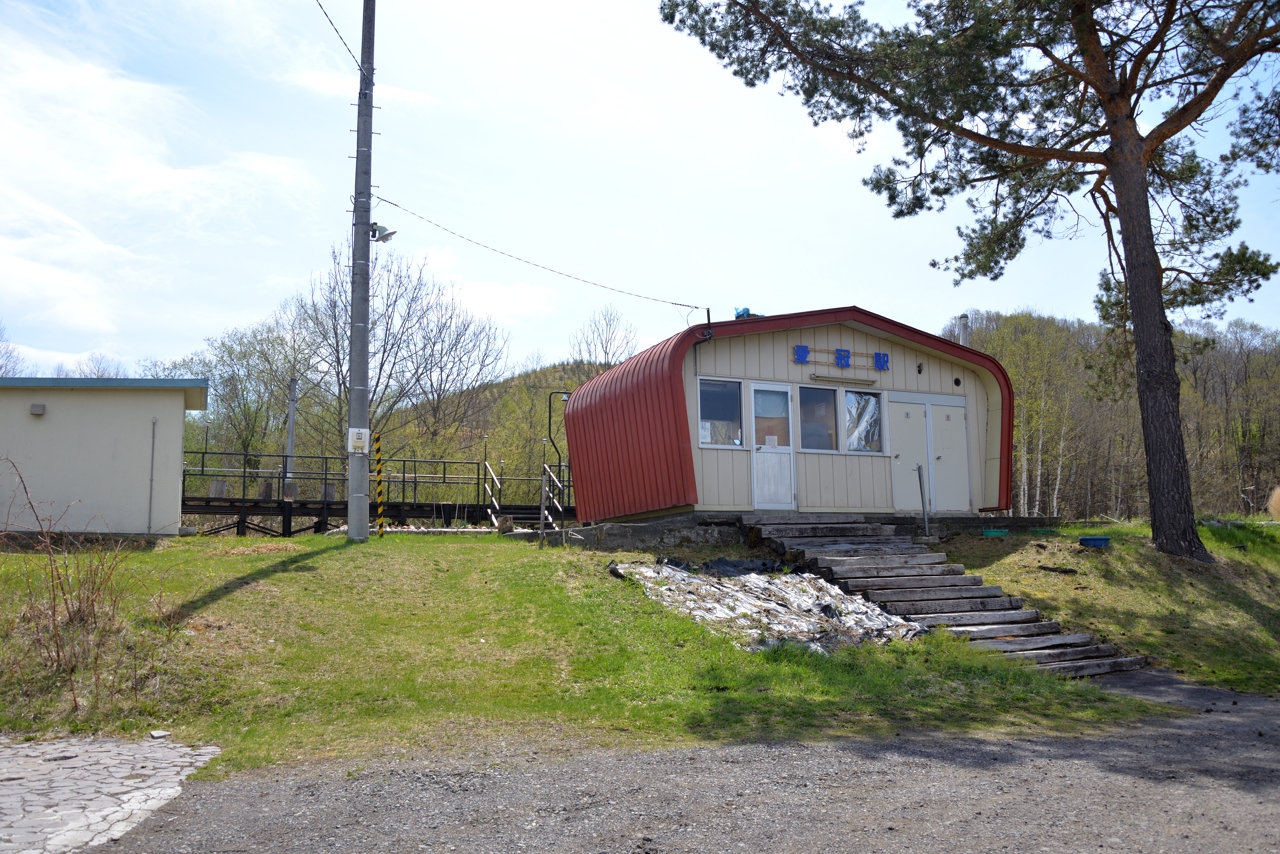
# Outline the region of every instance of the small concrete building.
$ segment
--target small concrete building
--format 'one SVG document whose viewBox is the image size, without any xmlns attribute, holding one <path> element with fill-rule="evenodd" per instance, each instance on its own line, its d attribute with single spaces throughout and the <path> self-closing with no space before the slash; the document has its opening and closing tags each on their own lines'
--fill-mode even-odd
<svg viewBox="0 0 1280 854">
<path fill-rule="evenodd" d="M 1010 508 L 1013 417 L 1012 388 L 1004 368 L 989 355 L 855 307 L 849 307 L 696 325 L 644 351 L 586 383 L 572 395 L 564 413 L 579 521 L 623 520 L 674 512 L 792 511 L 810 513 L 921 513 L 922 487 L 930 513 L 965 515 Z"/>
<path fill-rule="evenodd" d="M 209 383 L 204 379 L 0 378 L 0 456 L 10 462 L 0 461 L 0 527 L 6 530 L 31 530 L 38 527 L 18 478 L 19 471 L 43 526 L 70 532 L 175 535 L 180 525 L 185 411 L 206 409 Z"/>
</svg>

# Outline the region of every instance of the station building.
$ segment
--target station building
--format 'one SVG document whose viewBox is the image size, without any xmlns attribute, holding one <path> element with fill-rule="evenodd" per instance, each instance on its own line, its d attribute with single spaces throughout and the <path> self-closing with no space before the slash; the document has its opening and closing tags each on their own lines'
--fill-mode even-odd
<svg viewBox="0 0 1280 854">
<path fill-rule="evenodd" d="M 967 515 L 1010 508 L 1013 417 L 1012 388 L 1005 370 L 993 357 L 854 306 L 696 325 L 640 353 L 584 384 L 569 397 L 565 417 L 578 519 L 584 522 L 633 519 L 679 512 L 921 513 L 923 500 L 932 515 Z"/>
<path fill-rule="evenodd" d="M 42 528 L 79 533 L 178 535 L 181 517 L 183 445 L 186 411 L 206 409 L 209 383 L 204 379 L 0 378 L 0 455 L 9 461 L 0 460 L 0 530 L 30 531 Z"/>
</svg>

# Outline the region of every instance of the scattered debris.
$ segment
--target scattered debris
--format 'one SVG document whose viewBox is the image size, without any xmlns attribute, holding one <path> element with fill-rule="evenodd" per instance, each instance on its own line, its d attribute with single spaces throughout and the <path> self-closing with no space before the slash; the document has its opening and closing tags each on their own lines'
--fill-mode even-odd
<svg viewBox="0 0 1280 854">
<path fill-rule="evenodd" d="M 407 525 L 403 526 L 387 525 L 384 529 L 385 533 L 438 535 L 457 534 L 493 533 L 495 528 L 488 526 L 477 526 L 449 527 L 445 528 Z M 326 536 L 345 535 L 348 531 L 346 524 L 326 531 Z M 376 526 L 371 523 L 370 530 L 371 535 L 376 536 Z M 514 530 L 526 530 L 520 528 Z"/>
<path fill-rule="evenodd" d="M 162 730 L 154 730 L 149 733 L 151 739 L 156 740 L 160 740 L 168 737 L 172 733 Z"/>
<path fill-rule="evenodd" d="M 1039 565 L 1038 569 L 1051 572 L 1068 575 L 1078 574 L 1079 570 L 1074 568 L 1045 565 Z"/>
<path fill-rule="evenodd" d="M 664 565 L 705 576 L 721 578 L 733 578 L 755 573 L 773 575 L 789 572 L 789 567 L 780 561 L 770 560 L 730 559 L 722 557 L 706 563 L 696 568 L 686 562 L 659 557 L 658 564 Z"/>
<path fill-rule="evenodd" d="M 610 574 L 642 583 L 647 595 L 720 631 L 738 637 L 747 649 L 755 650 L 796 642 L 814 651 L 828 653 L 839 647 L 871 640 L 880 644 L 895 639 L 911 639 L 927 630 L 919 625 L 889 614 L 857 595 L 847 594 L 822 579 L 806 573 L 772 577 L 749 571 L 737 564 L 774 564 L 772 561 L 711 561 L 708 574 L 690 572 L 687 564 L 666 563 L 655 565 L 609 563 Z"/>
</svg>

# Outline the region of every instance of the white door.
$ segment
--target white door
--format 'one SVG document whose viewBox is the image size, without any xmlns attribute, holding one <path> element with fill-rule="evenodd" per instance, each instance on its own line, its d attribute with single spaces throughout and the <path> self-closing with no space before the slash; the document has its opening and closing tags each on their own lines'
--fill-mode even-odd
<svg viewBox="0 0 1280 854">
<path fill-rule="evenodd" d="M 789 385 L 759 384 L 752 383 L 751 391 L 754 506 L 758 509 L 795 509 L 795 495 L 793 465 L 791 389 Z"/>
<path fill-rule="evenodd" d="M 968 512 L 971 508 L 965 411 L 963 407 L 929 404 L 929 419 L 931 423 L 932 452 L 933 456 L 933 509 L 939 512 Z"/>
<path fill-rule="evenodd" d="M 891 456 L 893 501 L 895 509 L 915 513 L 921 512 L 920 474 L 916 470 L 923 466 L 925 495 L 929 494 L 930 482 L 927 413 L 927 404 L 890 401 L 887 408 L 888 416 L 887 430 Z"/>
</svg>

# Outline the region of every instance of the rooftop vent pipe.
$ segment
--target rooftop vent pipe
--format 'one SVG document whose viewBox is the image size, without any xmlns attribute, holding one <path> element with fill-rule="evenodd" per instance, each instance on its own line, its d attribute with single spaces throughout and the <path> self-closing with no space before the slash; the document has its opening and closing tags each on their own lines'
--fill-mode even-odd
<svg viewBox="0 0 1280 854">
<path fill-rule="evenodd" d="M 969 317 L 967 313 L 959 315 L 958 324 L 959 342 L 961 346 L 970 347 L 970 336 Z"/>
</svg>

